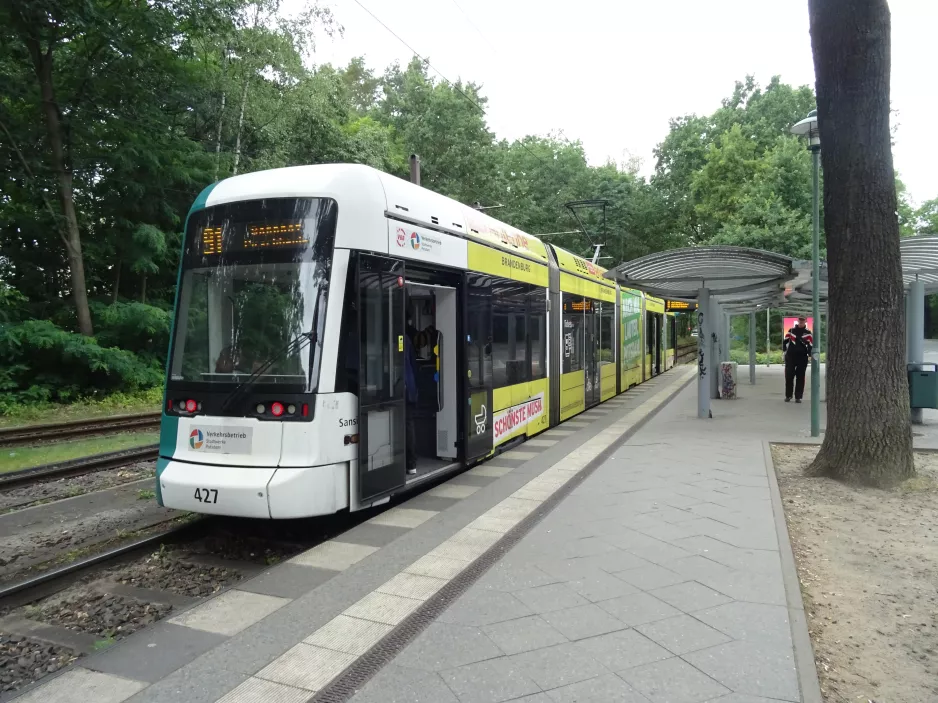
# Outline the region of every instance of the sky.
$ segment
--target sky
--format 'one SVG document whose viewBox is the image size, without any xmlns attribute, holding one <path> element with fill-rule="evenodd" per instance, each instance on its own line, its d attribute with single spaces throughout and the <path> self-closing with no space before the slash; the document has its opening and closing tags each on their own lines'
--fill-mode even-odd
<svg viewBox="0 0 938 703">
<path fill-rule="evenodd" d="M 641 174 L 649 176 L 654 168 L 653 148 L 667 135 L 670 118 L 690 113 L 711 114 L 748 73 L 764 85 L 774 75 L 795 86 L 814 83 L 806 0 L 575 0 L 350 0 L 325 0 L 344 29 L 343 36 L 319 41 L 314 62 L 343 65 L 360 54 L 378 73 L 395 60 L 405 65 L 414 53 L 363 9 L 367 8 L 423 57 L 446 79 L 478 82 L 488 100 L 486 121 L 499 138 L 513 139 L 529 134 L 545 135 L 552 132 L 583 143 L 590 163 L 601 164 L 609 158 L 621 162 L 632 156 L 642 159 Z M 938 107 L 938 92 L 935 88 L 934 28 L 938 25 L 938 3 L 933 0 L 892 0 L 892 101 L 895 132 L 894 163 L 914 203 L 938 197 L 938 141 L 933 124 Z M 303 0 L 285 0 L 284 10 L 299 6 Z"/>
</svg>

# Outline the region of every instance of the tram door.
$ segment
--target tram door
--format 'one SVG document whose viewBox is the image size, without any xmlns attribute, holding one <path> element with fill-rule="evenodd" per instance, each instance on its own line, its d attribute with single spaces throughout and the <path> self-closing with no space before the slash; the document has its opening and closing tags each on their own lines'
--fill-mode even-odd
<svg viewBox="0 0 938 703">
<path fill-rule="evenodd" d="M 468 411 L 465 415 L 465 461 L 470 462 L 491 452 L 493 447 L 493 365 L 492 348 L 493 322 L 492 299 L 489 278 L 469 273 L 464 281 L 466 290 L 463 327 L 467 331 L 465 356 L 467 365 L 464 390 Z"/>
<path fill-rule="evenodd" d="M 647 379 L 659 374 L 658 353 L 660 346 L 660 328 L 657 314 L 648 312 L 646 315 L 646 365 L 647 372 L 645 378 Z"/>
<path fill-rule="evenodd" d="M 601 366 L 600 333 L 600 315 L 599 304 L 589 299 L 584 298 L 585 316 L 585 406 L 589 407 L 600 402 L 601 398 Z"/>
<path fill-rule="evenodd" d="M 404 340 L 405 329 L 404 308 L 405 296 L 403 262 L 373 255 L 359 254 L 357 272 L 360 350 L 359 361 L 359 502 L 365 503 L 404 485 L 406 478 L 405 423 Z"/>
</svg>

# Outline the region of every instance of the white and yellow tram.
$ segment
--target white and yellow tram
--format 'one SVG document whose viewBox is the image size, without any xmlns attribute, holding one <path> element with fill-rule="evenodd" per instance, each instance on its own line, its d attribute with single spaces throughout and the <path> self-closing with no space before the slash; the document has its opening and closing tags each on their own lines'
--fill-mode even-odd
<svg viewBox="0 0 938 703">
<path fill-rule="evenodd" d="M 204 189 L 187 217 L 168 368 L 157 471 L 157 492 L 161 505 L 195 512 L 276 519 L 323 515 L 377 505 L 434 477 L 459 470 L 560 423 L 668 369 L 674 362 L 674 327 L 662 301 L 619 286 L 603 277 L 604 269 L 450 199 L 361 165 L 315 165 L 271 170 L 232 177 Z M 416 356 L 417 403 L 405 402 L 404 335 L 411 337 Z M 406 415 L 410 413 L 417 474 L 405 471 Z"/>
</svg>

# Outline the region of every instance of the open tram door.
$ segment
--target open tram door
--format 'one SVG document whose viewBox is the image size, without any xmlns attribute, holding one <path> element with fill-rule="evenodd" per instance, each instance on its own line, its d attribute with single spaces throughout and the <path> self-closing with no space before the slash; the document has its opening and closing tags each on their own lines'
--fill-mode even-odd
<svg viewBox="0 0 938 703">
<path fill-rule="evenodd" d="M 404 278 L 405 270 L 403 262 L 384 257 L 360 253 L 355 256 L 357 263 L 355 267 L 359 330 L 359 450 L 357 492 L 358 503 L 365 507 L 404 486 L 406 479 L 405 427 L 406 399 L 404 370 L 405 298 Z"/>
</svg>

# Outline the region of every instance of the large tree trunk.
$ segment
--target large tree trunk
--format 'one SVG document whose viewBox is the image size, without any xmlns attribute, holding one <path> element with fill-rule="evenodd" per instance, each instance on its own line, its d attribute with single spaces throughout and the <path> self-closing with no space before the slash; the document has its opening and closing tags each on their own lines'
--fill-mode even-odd
<svg viewBox="0 0 938 703">
<path fill-rule="evenodd" d="M 112 299 L 112 303 L 116 303 L 118 300 L 121 275 L 122 263 L 120 259 L 118 259 L 115 265 L 115 277 L 113 287 Z"/>
<path fill-rule="evenodd" d="M 890 15 L 886 0 L 809 0 L 810 18 L 824 177 L 824 226 L 826 230 L 830 294 L 829 307 L 827 428 L 824 441 L 808 473 L 879 486 L 892 485 L 914 474 L 908 384 L 905 366 L 905 329 L 896 195 L 889 126 L 890 60 Z"/>
<path fill-rule="evenodd" d="M 76 309 L 79 330 L 83 335 L 92 336 L 93 330 L 88 301 L 80 235 L 73 197 L 72 173 L 67 162 L 63 139 L 63 131 L 55 98 L 52 78 L 53 56 L 53 41 L 46 52 L 42 52 L 38 39 L 28 38 L 26 43 L 33 60 L 34 69 L 39 83 L 42 107 L 52 158 L 52 169 L 57 177 L 60 206 L 65 222 L 65 233 L 63 239 L 68 257 L 73 298 Z"/>
<path fill-rule="evenodd" d="M 247 76 L 245 77 L 241 99 L 238 126 L 236 140 L 233 168 L 233 175 L 237 175 L 238 171 L 241 154 L 241 138 L 249 84 Z"/>
<path fill-rule="evenodd" d="M 222 137 L 223 120 L 226 101 L 226 95 L 223 91 L 221 99 L 220 111 L 218 121 L 216 139 L 215 160 L 214 179 L 217 183 L 220 164 L 220 153 Z"/>
</svg>

